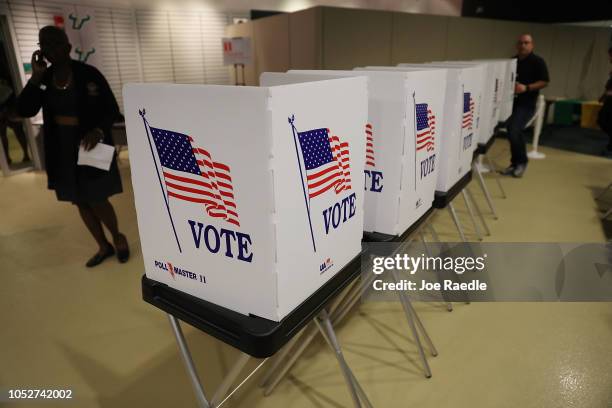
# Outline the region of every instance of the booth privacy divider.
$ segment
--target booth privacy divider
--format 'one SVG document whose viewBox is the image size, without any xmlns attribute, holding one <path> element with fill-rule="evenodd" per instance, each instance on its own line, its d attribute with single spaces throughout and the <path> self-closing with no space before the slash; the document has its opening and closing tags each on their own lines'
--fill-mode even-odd
<svg viewBox="0 0 612 408">
<path fill-rule="evenodd" d="M 505 66 L 492 61 L 446 61 L 442 62 L 435 62 L 435 64 L 441 64 L 444 66 L 475 66 L 483 69 L 483 74 L 480 78 L 481 86 L 481 99 L 479 117 L 479 136 L 476 142 L 481 145 L 486 145 L 493 136 L 499 119 L 499 113 L 502 97 L 502 82 L 504 75 L 503 68 L 505 71 Z"/>
<path fill-rule="evenodd" d="M 369 105 L 368 121 L 364 128 L 367 139 L 366 162 L 364 171 L 365 191 L 364 231 L 394 235 L 400 235 L 412 225 L 432 207 L 440 157 L 440 135 L 444 119 L 443 110 L 446 74 L 444 70 L 416 72 L 332 71 L 292 70 L 287 73 L 263 73 L 260 79 L 262 85 L 292 82 L 314 81 L 332 77 L 345 77 L 364 76 L 368 77 Z"/>
<path fill-rule="evenodd" d="M 500 78 L 500 86 L 498 96 L 498 112 L 497 117 L 498 123 L 506 121 L 511 116 L 514 99 L 514 89 L 516 73 L 516 59 L 482 59 L 480 60 L 475 60 L 472 62 L 482 62 L 491 63 L 495 65 L 496 78 Z"/>
<path fill-rule="evenodd" d="M 360 253 L 363 226 L 364 168 L 366 153 L 364 126 L 367 120 L 367 84 L 365 78 L 344 78 L 335 80 L 271 87 L 237 87 L 206 85 L 137 84 L 124 87 L 125 112 L 132 177 L 145 269 L 147 277 L 189 294 L 240 313 L 279 321 L 319 288 Z"/>
<path fill-rule="evenodd" d="M 482 119 L 485 115 L 485 88 L 487 73 L 487 66 L 484 64 L 443 62 L 439 63 L 434 62 L 423 64 L 427 66 L 453 69 L 461 69 L 461 80 L 459 87 L 463 97 L 463 102 L 458 104 L 459 108 L 463 107 L 462 124 L 462 146 L 466 151 L 470 149 L 475 150 L 477 145 L 481 140 L 489 136 L 488 123 Z M 410 67 L 412 64 L 401 64 L 397 65 Z"/>
<path fill-rule="evenodd" d="M 517 63 L 516 57 L 511 59 L 500 59 L 482 60 L 485 61 L 493 61 L 505 65 L 504 75 L 505 75 L 503 83 L 504 87 L 502 94 L 502 102 L 500 106 L 499 121 L 504 122 L 511 116 L 513 109 L 515 90 Z"/>
<path fill-rule="evenodd" d="M 477 74 L 479 69 L 472 67 L 449 67 L 443 69 L 446 74 L 446 88 L 443 112 L 444 119 L 438 140 L 440 141 L 441 156 L 439 162 L 436 192 L 446 193 L 460 180 L 471 171 L 471 162 L 476 143 L 475 139 L 476 135 L 478 101 L 472 90 L 472 84 L 477 82 Z M 416 64 L 394 67 L 367 67 L 358 69 L 373 70 L 380 70 L 405 72 L 422 71 L 434 71 L 442 68 L 425 64 Z"/>
</svg>

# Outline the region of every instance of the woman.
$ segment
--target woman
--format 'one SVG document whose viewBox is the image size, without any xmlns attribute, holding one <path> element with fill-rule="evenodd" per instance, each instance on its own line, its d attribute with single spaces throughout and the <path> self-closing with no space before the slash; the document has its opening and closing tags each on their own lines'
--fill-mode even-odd
<svg viewBox="0 0 612 408">
<path fill-rule="evenodd" d="M 55 190 L 58 201 L 69 201 L 76 205 L 83 221 L 98 244 L 99 251 L 86 262 L 87 267 L 95 266 L 116 253 L 119 262 L 126 262 L 130 256 L 126 237 L 119 232 L 116 215 L 112 206 L 108 200 L 109 196 L 123 191 L 115 157 L 108 171 L 86 166 L 77 166 L 78 152 L 80 145 L 87 151 L 102 143 L 113 145 L 110 128 L 120 113 L 118 105 L 106 80 L 95 67 L 70 59 L 71 46 L 64 31 L 54 26 L 46 26 L 39 31 L 40 50 L 34 52 L 32 58 L 32 76 L 18 98 L 18 111 L 21 116 L 28 117 L 36 115 L 39 110 L 43 109 L 46 166 L 49 188 Z M 113 245 L 106 239 L 102 224 L 111 232 Z M 52 63 L 49 68 L 43 59 Z"/>
</svg>

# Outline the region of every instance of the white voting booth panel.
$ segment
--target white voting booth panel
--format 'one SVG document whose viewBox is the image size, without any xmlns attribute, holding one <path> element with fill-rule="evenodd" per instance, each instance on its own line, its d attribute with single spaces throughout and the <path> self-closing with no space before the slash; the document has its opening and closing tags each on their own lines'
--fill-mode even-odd
<svg viewBox="0 0 612 408">
<path fill-rule="evenodd" d="M 509 91 L 513 97 L 513 86 L 511 91 L 509 88 L 510 84 L 510 76 L 508 72 L 510 68 L 509 63 L 512 60 L 506 59 L 487 59 L 485 60 L 476 60 L 473 62 L 486 62 L 494 65 L 495 78 L 497 79 L 497 91 L 495 97 L 495 101 L 497 108 L 497 123 L 502 122 L 506 119 L 504 115 L 505 106 Z"/>
<path fill-rule="evenodd" d="M 506 121 L 512 114 L 515 94 L 514 94 L 516 79 L 517 58 L 511 58 L 509 59 L 494 59 L 474 60 L 474 62 L 493 62 L 499 65 L 498 70 L 503 73 L 500 107 L 499 117 L 498 121 L 502 122 Z"/>
<path fill-rule="evenodd" d="M 504 101 L 500 115 L 503 121 L 507 120 L 512 114 L 513 110 L 514 99 L 515 93 L 516 75 L 517 65 L 517 58 L 506 60 L 507 68 L 506 75 L 507 81 L 507 85 L 504 94 Z"/>
<path fill-rule="evenodd" d="M 476 127 L 475 131 L 477 144 L 486 144 L 494 134 L 494 129 L 497 122 L 498 110 L 495 101 L 496 97 L 495 88 L 496 81 L 494 64 L 485 62 L 463 61 L 442 61 L 429 63 L 435 66 L 448 67 L 460 67 L 458 68 L 471 67 L 480 70 L 476 76 L 476 82 L 465 82 L 466 92 L 471 92 L 471 95 L 475 95 L 476 105 L 475 113 Z"/>
<path fill-rule="evenodd" d="M 364 182 L 362 177 L 366 150 L 363 125 L 367 119 L 367 86 L 365 77 L 334 80 L 274 87 L 240 87 L 205 85 L 135 84 L 124 87 L 125 115 L 133 186 L 146 275 L 150 278 L 197 297 L 246 315 L 251 314 L 278 322 L 361 252 Z"/>
<path fill-rule="evenodd" d="M 481 127 L 484 131 L 480 133 L 484 138 L 479 140 L 479 143 L 486 144 L 494 134 L 495 128 L 500 120 L 501 109 L 504 101 L 505 82 L 506 64 L 505 60 L 476 60 L 472 61 L 444 61 L 444 63 L 477 64 L 485 66 L 486 80 L 483 86 L 483 96 L 481 108 Z"/>
<path fill-rule="evenodd" d="M 464 94 L 466 71 L 472 68 L 459 68 L 453 67 L 443 68 L 422 64 L 405 64 L 401 66 L 390 67 L 372 66 L 357 69 L 392 71 L 414 72 L 423 71 L 427 72 L 443 70 L 446 74 L 446 87 L 444 104 L 442 117 L 444 118 L 438 140 L 440 144 L 440 158 L 437 162 L 438 174 L 436 186 L 436 192 L 446 192 L 470 171 L 474 150 L 476 146 L 474 128 L 474 108 L 470 109 L 469 101 L 474 99 L 468 95 L 468 110 L 464 114 L 463 109 L 466 99 Z"/>
<path fill-rule="evenodd" d="M 368 76 L 369 113 L 364 135 L 367 139 L 366 165 L 364 170 L 365 191 L 364 231 L 397 235 L 402 233 L 421 217 L 431 206 L 435 192 L 439 154 L 438 130 L 442 125 L 446 73 L 442 70 L 426 72 L 387 72 L 312 70 L 292 70 L 287 73 L 263 73 L 259 84 L 268 85 L 319 80 L 332 77 Z"/>
<path fill-rule="evenodd" d="M 481 139 L 488 139 L 488 129 L 485 125 L 482 119 L 484 85 L 485 71 L 485 66 L 482 64 L 454 63 L 426 63 L 424 64 L 398 64 L 399 67 L 412 67 L 420 65 L 436 68 L 456 69 L 460 71 L 460 82 L 459 84 L 461 100 L 459 104 L 454 105 L 459 108 L 461 113 L 460 130 L 462 141 L 462 146 L 467 156 L 468 150 L 473 153 Z M 469 160 L 468 172 L 471 167 L 471 162 L 472 156 Z M 467 157 L 461 157 L 465 159 L 467 164 Z"/>
</svg>

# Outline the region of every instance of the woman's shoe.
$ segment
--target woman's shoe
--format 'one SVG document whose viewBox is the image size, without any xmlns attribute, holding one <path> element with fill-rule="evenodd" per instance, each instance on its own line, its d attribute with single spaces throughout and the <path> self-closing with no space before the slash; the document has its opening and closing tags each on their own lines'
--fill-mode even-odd
<svg viewBox="0 0 612 408">
<path fill-rule="evenodd" d="M 124 234 L 120 234 L 120 236 L 125 242 L 125 249 L 119 249 L 119 247 L 115 244 L 117 247 L 117 258 L 120 263 L 124 263 L 128 261 L 130 254 L 127 239 Z"/>
<path fill-rule="evenodd" d="M 115 254 L 115 251 L 112 245 L 109 242 L 108 247 L 108 249 L 103 253 L 97 253 L 91 258 L 87 261 L 86 266 L 86 267 L 90 268 L 98 265 L 104 261 L 107 258 Z"/>
</svg>

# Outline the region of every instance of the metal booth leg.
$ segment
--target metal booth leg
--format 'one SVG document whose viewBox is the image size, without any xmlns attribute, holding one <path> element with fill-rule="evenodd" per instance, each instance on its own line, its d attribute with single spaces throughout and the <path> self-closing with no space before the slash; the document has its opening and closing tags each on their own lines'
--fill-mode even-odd
<svg viewBox="0 0 612 408">
<path fill-rule="evenodd" d="M 264 392 L 264 396 L 269 396 L 299 358 L 303 354 L 307 347 L 314 339 L 318 333 L 316 325 L 307 325 L 298 336 L 300 336 L 300 341 L 293 342 L 283 348 L 282 353 L 274 362 L 274 364 L 266 374 L 266 378 L 259 385 L 265 387 Z M 349 302 L 351 307 L 359 298 L 361 283 L 356 281 L 351 288 L 343 295 L 335 299 L 330 308 L 333 322 L 337 322 L 348 313 L 349 307 L 344 308 Z M 347 310 L 341 316 L 342 310 Z M 357 291 L 357 295 L 353 294 Z"/>
<path fill-rule="evenodd" d="M 442 242 L 441 242 L 437 233 L 431 224 L 428 224 L 428 227 L 435 241 L 442 245 Z M 470 304 L 470 302 L 469 295 L 467 291 L 463 291 L 464 295 L 465 294 L 466 304 Z M 446 248 L 446 246 L 444 243 L 443 248 Z M 442 250 L 447 250 L 445 249 L 444 249 Z"/>
<path fill-rule="evenodd" d="M 178 319 L 172 315 L 168 314 L 169 321 L 176 339 L 182 359 L 196 396 L 197 402 L 199 408 L 210 408 L 210 405 L 206 397 L 192 358 Z"/>
<path fill-rule="evenodd" d="M 602 198 L 612 187 L 612 183 L 610 183 L 596 198 L 595 196 L 595 200 L 598 200 Z"/>
<path fill-rule="evenodd" d="M 431 222 L 426 224 L 432 236 L 435 241 L 441 244 L 441 243 L 440 239 Z"/>
<path fill-rule="evenodd" d="M 421 231 L 419 231 L 420 237 L 424 247 L 426 253 L 428 257 L 431 257 L 431 252 L 429 249 L 429 247 L 426 242 L 424 233 Z M 453 306 L 451 302 L 447 300 L 444 291 L 440 290 L 442 296 L 448 312 L 454 311 L 453 310 Z M 440 281 L 440 275 L 438 270 L 436 270 L 436 273 L 438 277 L 438 282 L 443 283 L 441 282 Z M 434 231 L 433 230 L 430 226 L 430 231 Z"/>
<path fill-rule="evenodd" d="M 483 155 L 486 160 L 489 167 L 494 175 L 494 176 L 499 188 L 502 195 L 502 198 L 506 199 L 508 197 L 507 196 L 503 187 L 501 183 L 501 177 L 489 156 L 485 154 Z"/>
<path fill-rule="evenodd" d="M 467 241 L 462 228 L 454 207 L 452 203 L 453 202 L 449 203 L 448 203 L 447 207 L 450 214 L 454 222 L 459 233 L 460 237 L 463 242 L 467 242 Z"/>
<path fill-rule="evenodd" d="M 300 336 L 300 340 L 289 347 L 283 350 L 284 354 L 282 359 L 277 360 L 272 368 L 272 372 L 268 372 L 261 386 L 265 387 L 264 394 L 266 396 L 270 395 L 276 387 L 289 371 L 318 333 L 317 328 L 313 326 L 307 326 Z M 330 310 L 331 317 L 331 322 L 335 324 L 341 321 L 348 313 L 375 279 L 375 274 L 364 281 L 358 280 L 353 285 L 337 303 L 335 301 Z M 408 300 L 406 303 L 402 302 L 407 319 L 410 324 L 416 331 L 415 320 L 421 330 L 434 356 L 437 355 L 437 351 L 416 312 Z M 424 362 L 427 369 L 426 375 L 432 376 L 426 361 Z M 416 345 L 420 346 L 420 352 L 424 349 L 420 345 L 420 337 Z M 438 235 L 433 231 L 436 237 Z"/>
<path fill-rule="evenodd" d="M 416 344 L 423 367 L 425 377 L 430 379 L 432 375 L 417 328 L 415 321 L 417 322 L 430 348 L 432 355 L 436 357 L 437 352 L 418 316 L 412 307 L 408 296 L 402 291 L 399 292 L 400 302 L 405 314 Z M 395 270 L 392 270 L 393 277 L 396 282 L 400 281 Z"/>
<path fill-rule="evenodd" d="M 475 229 L 476 234 L 479 241 L 483 241 L 483 237 L 480 231 L 480 227 L 476 221 L 472 207 L 469 199 L 466 193 L 464 188 L 461 192 L 465 203 L 469 214 Z"/>
<path fill-rule="evenodd" d="M 479 207 L 479 206 L 469 188 L 466 185 L 466 189 L 465 189 L 470 200 L 474 205 L 474 206 L 483 226 L 485 231 L 485 234 L 489 236 L 491 235 L 491 233 L 488 226 L 486 222 L 483 214 Z"/>
<path fill-rule="evenodd" d="M 304 330 L 300 340 L 293 349 L 287 349 L 285 355 L 287 358 L 274 366 L 274 373 L 268 373 L 264 386 L 265 386 L 264 395 L 267 396 L 271 394 L 276 387 L 289 371 L 318 333 L 317 328 L 313 326 L 307 326 Z M 350 311 L 377 276 L 373 275 L 366 280 L 355 282 L 338 303 L 333 304 L 330 309 L 331 313 L 331 320 L 333 324 L 340 322 Z M 414 326 L 414 315 L 416 318 L 417 323 L 423 332 L 426 340 L 431 348 L 433 356 L 438 354 L 422 323 L 408 300 L 408 308 L 404 308 L 407 320 Z"/>
<path fill-rule="evenodd" d="M 484 181 L 484 179 L 478 167 L 475 163 L 472 163 L 472 168 L 475 173 L 476 173 L 478 181 L 484 194 L 489 207 L 490 208 L 492 213 L 493 213 L 494 219 L 498 219 L 498 217 L 491 197 L 487 187 Z"/>
<path fill-rule="evenodd" d="M 356 379 L 345 359 L 342 352 L 341 348 L 334 331 L 327 311 L 324 308 L 314 320 L 319 330 L 334 353 L 343 374 L 355 407 L 360 408 L 362 407 L 361 402 L 368 408 L 373 408 L 365 393 Z"/>
<path fill-rule="evenodd" d="M 207 399 L 196 369 L 190 352 L 182 331 L 179 320 L 174 316 L 168 313 L 169 321 L 177 342 L 182 359 L 196 396 L 197 404 L 199 408 L 213 408 L 222 406 L 266 361 L 261 362 L 232 392 L 227 395 L 228 391 L 251 357 L 243 351 L 215 392 L 213 397 L 210 403 Z"/>
<path fill-rule="evenodd" d="M 307 327 L 304 328 L 291 339 L 274 357 L 274 360 L 268 368 L 268 370 L 260 380 L 259 385 L 261 387 L 267 387 L 273 379 L 274 375 L 283 365 L 288 363 L 287 358 L 292 359 L 289 355 L 291 351 L 298 342 L 305 334 L 312 327 Z M 305 343 L 303 340 L 301 344 Z"/>
<path fill-rule="evenodd" d="M 234 364 L 215 392 L 211 400 L 211 406 L 216 407 L 224 400 L 228 391 L 236 379 L 240 374 L 242 370 L 247 363 L 251 357 L 245 353 L 241 353 L 240 357 Z"/>
</svg>

